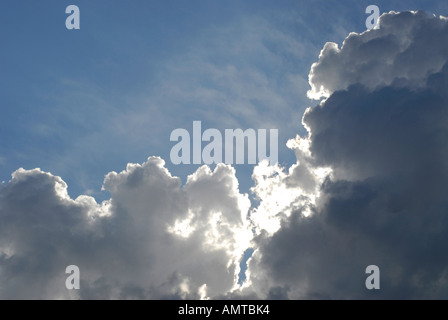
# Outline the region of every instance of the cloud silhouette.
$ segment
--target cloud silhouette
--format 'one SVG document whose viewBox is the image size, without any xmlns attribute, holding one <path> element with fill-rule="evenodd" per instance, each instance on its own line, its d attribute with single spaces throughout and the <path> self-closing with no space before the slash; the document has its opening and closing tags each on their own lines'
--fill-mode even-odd
<svg viewBox="0 0 448 320">
<path fill-rule="evenodd" d="M 349 35 L 340 51 L 332 44 L 326 44 L 317 63 L 313 65 L 309 78 L 313 93 L 327 93 L 327 99 L 306 111 L 302 120 L 309 132 L 308 137 L 294 139 L 289 145 L 309 152 L 307 163 L 310 168 L 331 168 L 331 172 L 321 185 L 310 217 L 305 217 L 300 207 L 281 221 L 281 227 L 272 235 L 261 234 L 256 242 L 260 247 L 249 264 L 253 289 L 264 297 L 271 297 L 274 292 L 285 298 L 400 298 L 446 298 L 448 275 L 448 203 L 446 195 L 448 176 L 448 101 L 446 91 L 448 75 L 448 56 L 446 52 L 447 18 L 430 17 L 421 12 L 387 13 L 381 17 L 380 29 Z M 364 286 L 366 266 L 374 264 L 381 268 L 381 290 L 368 291 Z"/>
</svg>

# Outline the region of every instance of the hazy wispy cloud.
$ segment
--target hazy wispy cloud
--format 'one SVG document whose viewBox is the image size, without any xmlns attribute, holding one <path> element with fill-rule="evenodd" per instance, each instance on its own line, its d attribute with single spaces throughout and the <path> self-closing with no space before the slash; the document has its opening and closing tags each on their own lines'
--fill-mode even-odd
<svg viewBox="0 0 448 320">
<path fill-rule="evenodd" d="M 54 155 L 49 155 L 42 167 L 55 168 L 60 175 L 75 180 L 77 184 L 100 188 L 101 177 L 110 170 L 121 166 L 132 158 L 145 159 L 148 154 L 167 158 L 172 146 L 169 139 L 171 131 L 177 128 L 191 129 L 193 120 L 201 120 L 206 128 L 212 127 L 221 130 L 228 128 L 279 128 L 281 159 L 289 151 L 285 146 L 287 140 L 296 133 L 302 112 L 306 106 L 307 78 L 301 75 L 301 67 L 291 68 L 291 61 L 300 61 L 312 45 L 304 40 L 297 40 L 291 32 L 281 31 L 277 26 L 278 22 L 258 16 L 237 17 L 222 25 L 212 26 L 197 33 L 195 38 L 183 43 L 180 49 L 163 58 L 158 57 L 160 64 L 155 66 L 150 52 L 139 52 L 139 60 L 147 75 L 132 88 L 116 88 L 111 92 L 108 83 L 65 77 L 57 85 L 59 92 L 51 91 L 41 95 L 52 104 L 48 117 L 31 128 L 39 141 L 55 140 L 61 151 Z M 72 176 L 73 169 L 83 170 L 82 165 L 93 169 L 95 181 L 84 172 L 82 180 L 80 175 Z M 115 71 L 120 68 L 113 64 L 109 67 Z M 99 70 L 104 73 L 100 63 Z"/>
</svg>

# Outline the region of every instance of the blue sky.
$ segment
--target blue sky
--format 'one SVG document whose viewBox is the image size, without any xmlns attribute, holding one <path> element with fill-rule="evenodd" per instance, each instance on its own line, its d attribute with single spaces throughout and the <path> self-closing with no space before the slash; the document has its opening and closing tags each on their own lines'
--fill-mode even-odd
<svg viewBox="0 0 448 320">
<path fill-rule="evenodd" d="M 418 9 L 448 15 L 448 6 L 445 1 L 323 1 L 94 1 L 19 1 L 3 0 L 0 6 L 0 180 L 8 181 L 12 172 L 21 167 L 30 169 L 38 167 L 61 177 L 68 183 L 70 195 L 90 194 L 100 200 L 106 197 L 101 191 L 104 175 L 111 171 L 122 171 L 128 162 L 142 163 L 151 155 L 161 156 L 172 173 L 183 179 L 197 169 L 194 165 L 173 166 L 168 159 L 173 143 L 169 141 L 170 132 L 177 128 L 191 129 L 193 120 L 201 120 L 204 128 L 279 128 L 279 162 L 284 165 L 295 163 L 294 153 L 285 146 L 287 140 L 304 131 L 300 123 L 305 108 L 316 103 L 306 99 L 307 79 L 310 67 L 327 41 L 341 42 L 350 31 L 360 32 L 365 29 L 365 7 L 370 4 L 377 4 L 382 12 L 391 10 Z M 68 31 L 65 27 L 65 7 L 71 4 L 79 5 L 81 13 L 81 29 Z M 251 185 L 252 166 L 236 166 L 242 191 L 246 192 Z"/>
</svg>

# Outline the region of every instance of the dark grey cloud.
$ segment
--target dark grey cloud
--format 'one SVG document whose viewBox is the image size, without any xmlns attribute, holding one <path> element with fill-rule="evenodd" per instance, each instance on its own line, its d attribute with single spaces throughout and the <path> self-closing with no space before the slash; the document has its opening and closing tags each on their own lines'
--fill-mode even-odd
<svg viewBox="0 0 448 320">
<path fill-rule="evenodd" d="M 446 51 L 448 21 L 444 18 L 430 17 L 422 13 L 383 14 L 380 30 L 374 30 L 347 38 L 341 51 L 324 51 L 311 71 L 311 75 L 321 74 L 322 78 L 310 76 L 311 82 L 331 93 L 326 100 L 306 112 L 302 120 L 309 131 L 309 138 L 296 138 L 295 147 L 308 140 L 310 153 L 308 167 L 329 167 L 333 171 L 322 184 L 310 217 L 304 217 L 300 209 L 283 219 L 281 228 L 272 235 L 260 233 L 256 242 L 260 247 L 249 264 L 252 283 L 262 297 L 269 297 L 276 293 L 281 293 L 289 298 L 349 299 L 354 298 L 448 298 L 448 292 L 448 97 L 446 93 L 448 74 L 448 55 Z M 370 291 L 365 288 L 365 268 L 369 265 L 379 265 L 381 272 L 381 289 Z M 323 77 L 329 67 L 329 77 Z M 366 72 L 366 68 L 375 72 Z"/>
</svg>

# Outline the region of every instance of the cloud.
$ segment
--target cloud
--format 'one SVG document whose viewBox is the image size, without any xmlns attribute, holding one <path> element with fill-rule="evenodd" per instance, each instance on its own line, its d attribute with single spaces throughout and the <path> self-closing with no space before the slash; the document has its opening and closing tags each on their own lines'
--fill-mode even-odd
<svg viewBox="0 0 448 320">
<path fill-rule="evenodd" d="M 416 87 L 420 88 L 425 85 L 425 80 L 430 75 L 441 70 L 445 63 L 448 50 L 448 26 L 444 17 L 437 18 L 429 16 L 421 12 L 408 12 L 383 14 L 379 20 L 380 29 L 370 30 L 360 34 L 352 33 L 344 40 L 341 50 L 333 41 L 326 43 L 319 57 L 319 61 L 313 64 L 309 76 L 309 81 L 311 88 L 308 93 L 309 97 L 317 99 L 331 95 L 335 91 L 347 89 L 350 85 L 360 84 L 372 90 L 378 87 L 388 86 L 392 84 L 410 88 Z"/>
<path fill-rule="evenodd" d="M 280 226 L 275 233 L 260 233 L 255 242 L 258 247 L 249 263 L 251 285 L 246 292 L 255 291 L 261 297 L 345 299 L 356 298 L 442 298 L 447 296 L 448 268 L 448 204 L 446 195 L 448 176 L 448 98 L 446 91 L 448 76 L 448 58 L 446 54 L 447 20 L 442 17 L 430 17 L 421 12 L 413 13 L 405 12 L 382 15 L 381 29 L 348 36 L 341 51 L 333 44 L 326 44 L 317 62 L 313 66 L 309 75 L 313 94 L 328 96 L 322 103 L 306 111 L 302 120 L 309 132 L 308 137 L 293 139 L 289 144 L 297 153 L 310 154 L 305 163 L 309 171 L 313 168 L 330 168 L 329 174 L 319 187 L 318 197 L 311 204 L 312 216 L 306 217 L 304 208 L 297 208 L 292 204 L 281 211 L 293 210 L 279 221 Z M 381 268 L 381 290 L 371 292 L 364 287 L 366 266 L 374 264 Z M 279 182 L 276 177 L 264 182 L 267 186 L 286 185 L 286 178 Z M 302 176 L 297 182 L 307 181 Z M 290 173 L 287 179 L 294 179 Z"/>
<path fill-rule="evenodd" d="M 111 194 L 111 199 L 98 205 L 92 197 L 81 196 L 74 200 L 67 196 L 67 186 L 60 178 L 36 169 L 29 171 L 21 169 L 14 173 L 10 182 L 2 187 L 0 194 L 0 277 L 2 284 L 0 291 L 0 298 L 80 298 L 84 299 L 169 298 L 198 298 L 231 290 L 237 280 L 239 261 L 248 244 L 250 233 L 244 220 L 250 205 L 247 196 L 239 193 L 234 169 L 225 165 L 218 165 L 212 173 L 208 167 L 203 167 L 190 177 L 183 188 L 179 178 L 170 176 L 161 159 L 153 157 L 141 165 L 130 163 L 122 173 L 111 172 L 105 177 L 104 186 Z M 73 264 L 79 266 L 81 273 L 81 291 L 71 292 L 65 289 L 65 267 Z M 182 228 L 182 221 L 188 221 L 189 233 Z"/>
<path fill-rule="evenodd" d="M 239 191 L 234 169 L 227 165 L 217 165 L 214 171 L 203 165 L 182 184 L 180 179 L 171 175 L 161 158 L 151 156 L 144 164 L 128 164 L 124 171 L 106 174 L 103 187 L 112 197 L 100 204 L 86 195 L 72 200 L 67 193 L 67 186 L 61 178 L 39 170 L 17 170 L 9 183 L 0 186 L 0 298 L 162 299 L 243 298 L 295 299 L 300 298 L 442 298 L 448 295 L 448 223 L 446 194 L 448 177 L 448 93 L 447 19 L 418 12 L 391 13 L 381 16 L 380 29 L 349 35 L 340 50 L 335 44 L 326 44 L 319 58 L 310 70 L 310 96 L 325 99 L 305 112 L 302 120 L 309 136 L 292 138 L 287 145 L 296 153 L 297 163 L 288 168 L 260 163 L 254 170 L 253 203 Z M 366 266 L 376 264 L 381 269 L 381 290 L 369 291 L 364 287 Z M 68 291 L 65 287 L 65 267 L 74 264 L 81 269 L 81 291 Z M 238 286 L 239 264 L 248 247 L 255 251 L 248 261 L 247 280 L 242 287 Z"/>
</svg>

